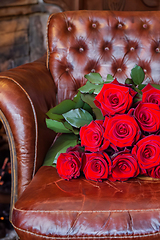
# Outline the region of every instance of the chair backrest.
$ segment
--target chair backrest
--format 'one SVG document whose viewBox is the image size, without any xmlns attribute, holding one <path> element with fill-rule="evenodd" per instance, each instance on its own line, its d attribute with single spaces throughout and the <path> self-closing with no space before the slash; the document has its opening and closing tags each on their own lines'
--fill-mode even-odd
<svg viewBox="0 0 160 240">
<path fill-rule="evenodd" d="M 85 83 L 84 75 L 93 72 L 99 72 L 105 80 L 107 74 L 111 74 L 122 82 L 128 77 L 130 77 L 130 70 L 137 64 L 143 68 L 147 77 L 151 78 L 152 81 L 158 83 L 160 79 L 160 12 L 122 12 L 100 11 L 71 11 L 51 15 L 48 22 L 48 67 L 56 84 L 58 93 L 58 101 L 73 97 L 79 87 Z"/>
</svg>

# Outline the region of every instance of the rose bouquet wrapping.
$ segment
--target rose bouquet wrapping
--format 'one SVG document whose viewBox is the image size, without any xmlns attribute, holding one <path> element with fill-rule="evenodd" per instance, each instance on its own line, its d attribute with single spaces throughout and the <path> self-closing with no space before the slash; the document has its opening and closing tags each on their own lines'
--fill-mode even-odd
<svg viewBox="0 0 160 240">
<path fill-rule="evenodd" d="M 103 80 L 99 73 L 91 73 L 85 76 L 88 80 L 85 85 L 80 88 L 77 94 L 72 100 L 66 99 L 47 113 L 48 118 L 46 120 L 47 126 L 58 133 L 54 143 L 47 156 L 44 165 L 49 165 L 56 166 L 58 174 L 64 179 L 68 180 L 79 177 L 82 173 L 87 180 L 100 181 L 107 180 L 112 181 L 124 181 L 142 175 L 154 178 L 160 178 L 160 91 L 158 85 L 149 83 L 147 84 L 143 83 L 145 75 L 141 67 L 136 65 L 131 71 L 131 79 L 126 79 L 125 84 L 119 83 L 117 79 L 113 79 L 112 75 L 108 75 L 106 81 Z"/>
</svg>

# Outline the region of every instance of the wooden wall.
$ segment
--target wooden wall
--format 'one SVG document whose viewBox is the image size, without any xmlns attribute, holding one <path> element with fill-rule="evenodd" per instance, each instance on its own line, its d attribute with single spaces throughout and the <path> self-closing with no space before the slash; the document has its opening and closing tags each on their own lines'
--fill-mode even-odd
<svg viewBox="0 0 160 240">
<path fill-rule="evenodd" d="M 79 0 L 80 7 L 81 9 L 100 10 L 110 10 L 127 11 L 145 11 L 156 10 L 160 10 L 160 0 Z"/>
<path fill-rule="evenodd" d="M 60 4 L 64 10 L 87 9 L 90 10 L 109 10 L 128 11 L 135 11 L 142 10 L 140 11 L 160 10 L 160 0 L 44 0 L 44 2 L 49 3 L 56 4 Z"/>
<path fill-rule="evenodd" d="M 159 10 L 160 8 L 160 1 L 158 0 L 102 0 L 101 3 L 102 8 L 108 10 L 112 10 L 129 11 L 144 11 Z"/>
<path fill-rule="evenodd" d="M 49 15 L 53 12 L 58 12 L 63 10 L 59 6 L 44 3 L 42 0 L 6 0 L 4 1 L 0 1 L 0 71 L 4 71 L 11 68 L 21 65 L 21 64 L 33 61 L 42 56 L 46 51 L 46 26 Z"/>
<path fill-rule="evenodd" d="M 86 9 L 93 10 L 108 10 L 131 11 L 135 11 L 142 10 L 146 11 L 151 10 L 160 10 L 160 0 L 0 0 L 0 71 L 3 71 L 15 67 L 24 63 L 30 62 L 35 60 L 43 55 L 46 51 L 46 27 L 48 16 L 52 13 L 61 11 L 72 10 Z"/>
</svg>

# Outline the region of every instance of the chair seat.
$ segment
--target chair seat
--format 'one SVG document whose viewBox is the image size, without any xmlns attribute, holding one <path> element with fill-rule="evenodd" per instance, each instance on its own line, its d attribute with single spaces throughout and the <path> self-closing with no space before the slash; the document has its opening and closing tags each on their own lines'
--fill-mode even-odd
<svg viewBox="0 0 160 240">
<path fill-rule="evenodd" d="M 160 180 L 154 180 L 153 181 L 138 179 L 133 179 L 126 182 L 108 182 L 110 181 L 98 182 L 89 181 L 82 177 L 68 181 L 64 180 L 59 177 L 55 168 L 46 166 L 42 166 L 39 170 L 25 191 L 24 191 L 14 207 L 12 221 L 21 239 L 73 239 L 130 239 L 160 239 Z"/>
</svg>

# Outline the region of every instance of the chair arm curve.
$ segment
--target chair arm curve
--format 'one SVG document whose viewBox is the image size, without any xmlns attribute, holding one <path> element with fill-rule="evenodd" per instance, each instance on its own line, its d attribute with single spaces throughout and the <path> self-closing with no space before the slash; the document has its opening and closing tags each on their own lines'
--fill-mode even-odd
<svg viewBox="0 0 160 240">
<path fill-rule="evenodd" d="M 53 80 L 46 66 L 45 57 L 32 63 L 26 64 L 8 71 L 0 73 L 0 117 L 6 129 L 10 144 L 10 151 L 14 151 L 15 158 L 13 157 L 14 161 L 11 163 L 13 175 L 18 178 L 12 180 L 16 182 L 16 188 L 14 185 L 14 193 L 18 198 L 30 182 L 36 172 L 42 164 L 45 156 L 56 134 L 51 130 L 47 128 L 45 121 L 47 111 L 55 105 L 56 99 L 56 88 Z M 14 173 L 16 167 L 17 177 Z"/>
</svg>

